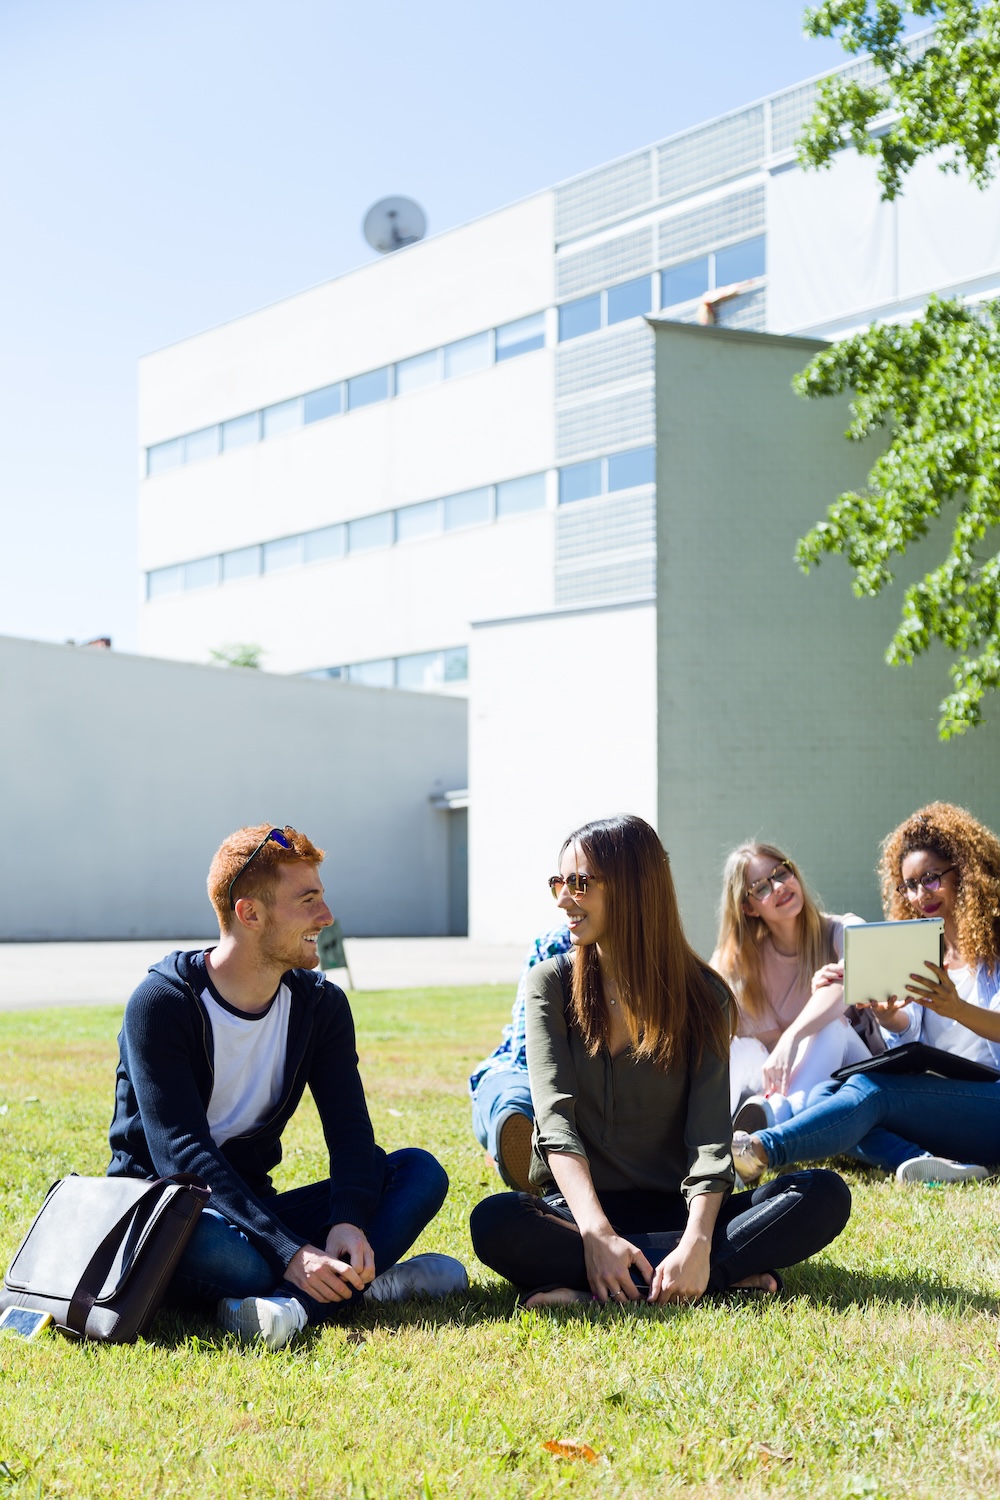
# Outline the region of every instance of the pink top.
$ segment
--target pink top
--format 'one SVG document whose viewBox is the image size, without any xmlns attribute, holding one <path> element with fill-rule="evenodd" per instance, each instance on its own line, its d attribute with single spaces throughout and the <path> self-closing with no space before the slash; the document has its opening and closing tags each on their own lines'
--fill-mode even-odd
<svg viewBox="0 0 1000 1500">
<path fill-rule="evenodd" d="M 799 1014 L 810 997 L 810 981 L 799 978 L 798 956 L 779 954 L 768 935 L 761 945 L 761 977 L 768 1004 L 766 1013 L 757 1019 L 740 1012 L 736 1035 L 743 1037 L 754 1037 L 769 1049 L 773 1048 L 786 1028 Z M 864 919 L 849 913 L 841 916 L 824 914 L 834 952 L 838 960 L 843 957 L 843 931 L 845 926 L 861 924 Z"/>
</svg>

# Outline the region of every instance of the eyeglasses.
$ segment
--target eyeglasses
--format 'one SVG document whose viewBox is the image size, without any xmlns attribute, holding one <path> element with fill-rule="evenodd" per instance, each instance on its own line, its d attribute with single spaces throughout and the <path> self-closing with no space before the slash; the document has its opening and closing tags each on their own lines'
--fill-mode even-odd
<svg viewBox="0 0 1000 1500">
<path fill-rule="evenodd" d="M 775 867 L 767 878 L 757 882 L 747 890 L 746 896 L 762 903 L 768 901 L 772 895 L 775 885 L 786 885 L 797 877 L 787 864 L 781 863 Z"/>
<path fill-rule="evenodd" d="M 600 882 L 598 877 L 574 872 L 568 876 L 554 875 L 548 878 L 548 885 L 554 899 L 558 901 L 564 885 L 573 899 L 586 895 L 590 883 L 596 884 Z"/>
<path fill-rule="evenodd" d="M 927 873 L 914 879 L 905 879 L 895 887 L 897 893 L 912 898 L 917 897 L 920 887 L 927 893 L 932 893 L 938 891 L 945 875 L 958 869 L 955 864 L 940 871 Z"/>
<path fill-rule="evenodd" d="M 240 868 L 229 884 L 228 893 L 230 909 L 235 911 L 235 899 L 233 895 L 233 889 L 235 885 L 255 858 L 268 843 L 273 841 L 283 848 L 292 849 L 292 841 L 287 835 L 293 831 L 287 824 L 284 830 L 277 828 L 271 828 L 267 835 L 242 864 Z"/>
</svg>

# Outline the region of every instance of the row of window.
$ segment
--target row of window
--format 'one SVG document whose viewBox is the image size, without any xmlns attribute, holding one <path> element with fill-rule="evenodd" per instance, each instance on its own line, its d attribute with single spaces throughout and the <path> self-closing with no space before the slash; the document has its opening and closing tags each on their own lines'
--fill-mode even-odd
<svg viewBox="0 0 1000 1500">
<path fill-rule="evenodd" d="M 546 502 L 546 475 L 540 473 L 308 531 L 149 571 L 146 576 L 146 598 L 150 600 L 343 557 L 543 509 Z M 655 479 L 655 448 L 650 445 L 567 466 L 559 470 L 558 500 L 563 504 L 651 484 Z"/>
<path fill-rule="evenodd" d="M 433 500 L 340 523 L 147 572 L 147 599 L 154 600 L 176 593 L 344 557 L 444 532 L 483 524 L 543 508 L 546 502 L 546 475 L 539 473 Z"/>
<path fill-rule="evenodd" d="M 419 653 L 314 670 L 301 674 L 309 678 L 343 680 L 375 687 L 393 687 L 413 691 L 436 691 L 446 684 L 468 680 L 468 647 L 462 646 L 438 651 Z"/>
<path fill-rule="evenodd" d="M 407 359 L 307 393 L 147 448 L 146 471 L 150 478 L 188 463 L 201 461 L 241 447 L 274 438 L 293 429 L 409 393 L 435 383 L 465 375 L 545 346 L 545 314 L 538 313 Z"/>
<path fill-rule="evenodd" d="M 659 273 L 659 311 L 696 300 L 709 290 L 764 276 L 766 262 L 766 236 L 758 236 L 673 266 Z M 653 311 L 654 276 L 649 274 L 559 306 L 559 341 L 563 342 Z"/>
</svg>

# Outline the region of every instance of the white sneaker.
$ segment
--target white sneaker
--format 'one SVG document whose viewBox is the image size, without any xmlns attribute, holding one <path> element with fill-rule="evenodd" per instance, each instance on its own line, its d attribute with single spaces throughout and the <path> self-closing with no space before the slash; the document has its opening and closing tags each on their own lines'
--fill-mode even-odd
<svg viewBox="0 0 1000 1500">
<path fill-rule="evenodd" d="M 441 1298 L 452 1293 L 468 1289 L 469 1283 L 465 1267 L 459 1260 L 443 1254 L 425 1253 L 398 1263 L 376 1277 L 365 1290 L 365 1298 L 375 1302 L 399 1302 L 418 1297 Z"/>
<path fill-rule="evenodd" d="M 760 1130 L 771 1127 L 776 1123 L 771 1105 L 764 1095 L 758 1094 L 749 1096 L 741 1103 L 733 1117 L 733 1130 L 752 1134 Z"/>
<path fill-rule="evenodd" d="M 217 1321 L 223 1329 L 234 1334 L 243 1342 L 262 1340 L 269 1350 L 278 1350 L 286 1346 L 295 1335 L 304 1329 L 307 1323 L 306 1311 L 297 1299 L 288 1297 L 250 1297 L 242 1298 L 223 1298 L 217 1305 Z"/>
<path fill-rule="evenodd" d="M 987 1179 L 991 1174 L 986 1167 L 976 1164 L 965 1164 L 934 1156 L 928 1155 L 913 1158 L 903 1162 L 896 1170 L 896 1179 L 901 1183 L 952 1183 Z"/>
</svg>

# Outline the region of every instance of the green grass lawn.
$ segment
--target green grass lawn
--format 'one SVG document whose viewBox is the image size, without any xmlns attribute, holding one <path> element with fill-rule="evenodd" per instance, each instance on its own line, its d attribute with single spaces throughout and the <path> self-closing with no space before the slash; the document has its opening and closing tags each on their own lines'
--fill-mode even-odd
<svg viewBox="0 0 1000 1500">
<path fill-rule="evenodd" d="M 470 1065 L 492 1047 L 511 1004 L 506 990 L 484 989 L 367 994 L 354 999 L 362 1067 L 377 1137 L 386 1148 L 426 1145 L 445 1163 L 453 1184 L 444 1210 L 417 1247 L 459 1254 L 469 1267 L 473 1290 L 444 1304 L 363 1313 L 352 1326 L 315 1330 L 278 1355 L 244 1350 L 207 1323 L 160 1314 L 150 1341 L 127 1347 L 79 1345 L 51 1335 L 34 1344 L 0 1339 L 0 1496 L 478 1497 L 699 1496 L 917 1497 L 990 1496 L 1000 1491 L 999 1355 L 995 1352 L 999 1186 L 904 1189 L 863 1171 L 848 1172 L 855 1203 L 851 1224 L 828 1253 L 787 1274 L 787 1300 L 767 1305 L 706 1304 L 693 1309 L 521 1312 L 513 1293 L 473 1260 L 466 1227 L 471 1205 L 500 1184 L 471 1136 L 464 1081 Z M 0 1015 L 0 1255 L 5 1265 L 50 1183 L 65 1172 L 100 1173 L 105 1167 L 119 1011 L 94 1009 Z M 314 1111 L 304 1104 L 287 1135 L 279 1188 L 324 1175 L 322 1141 Z M 542 1443 L 566 1437 L 585 1440 L 600 1455 L 597 1462 L 553 1457 Z"/>
</svg>

